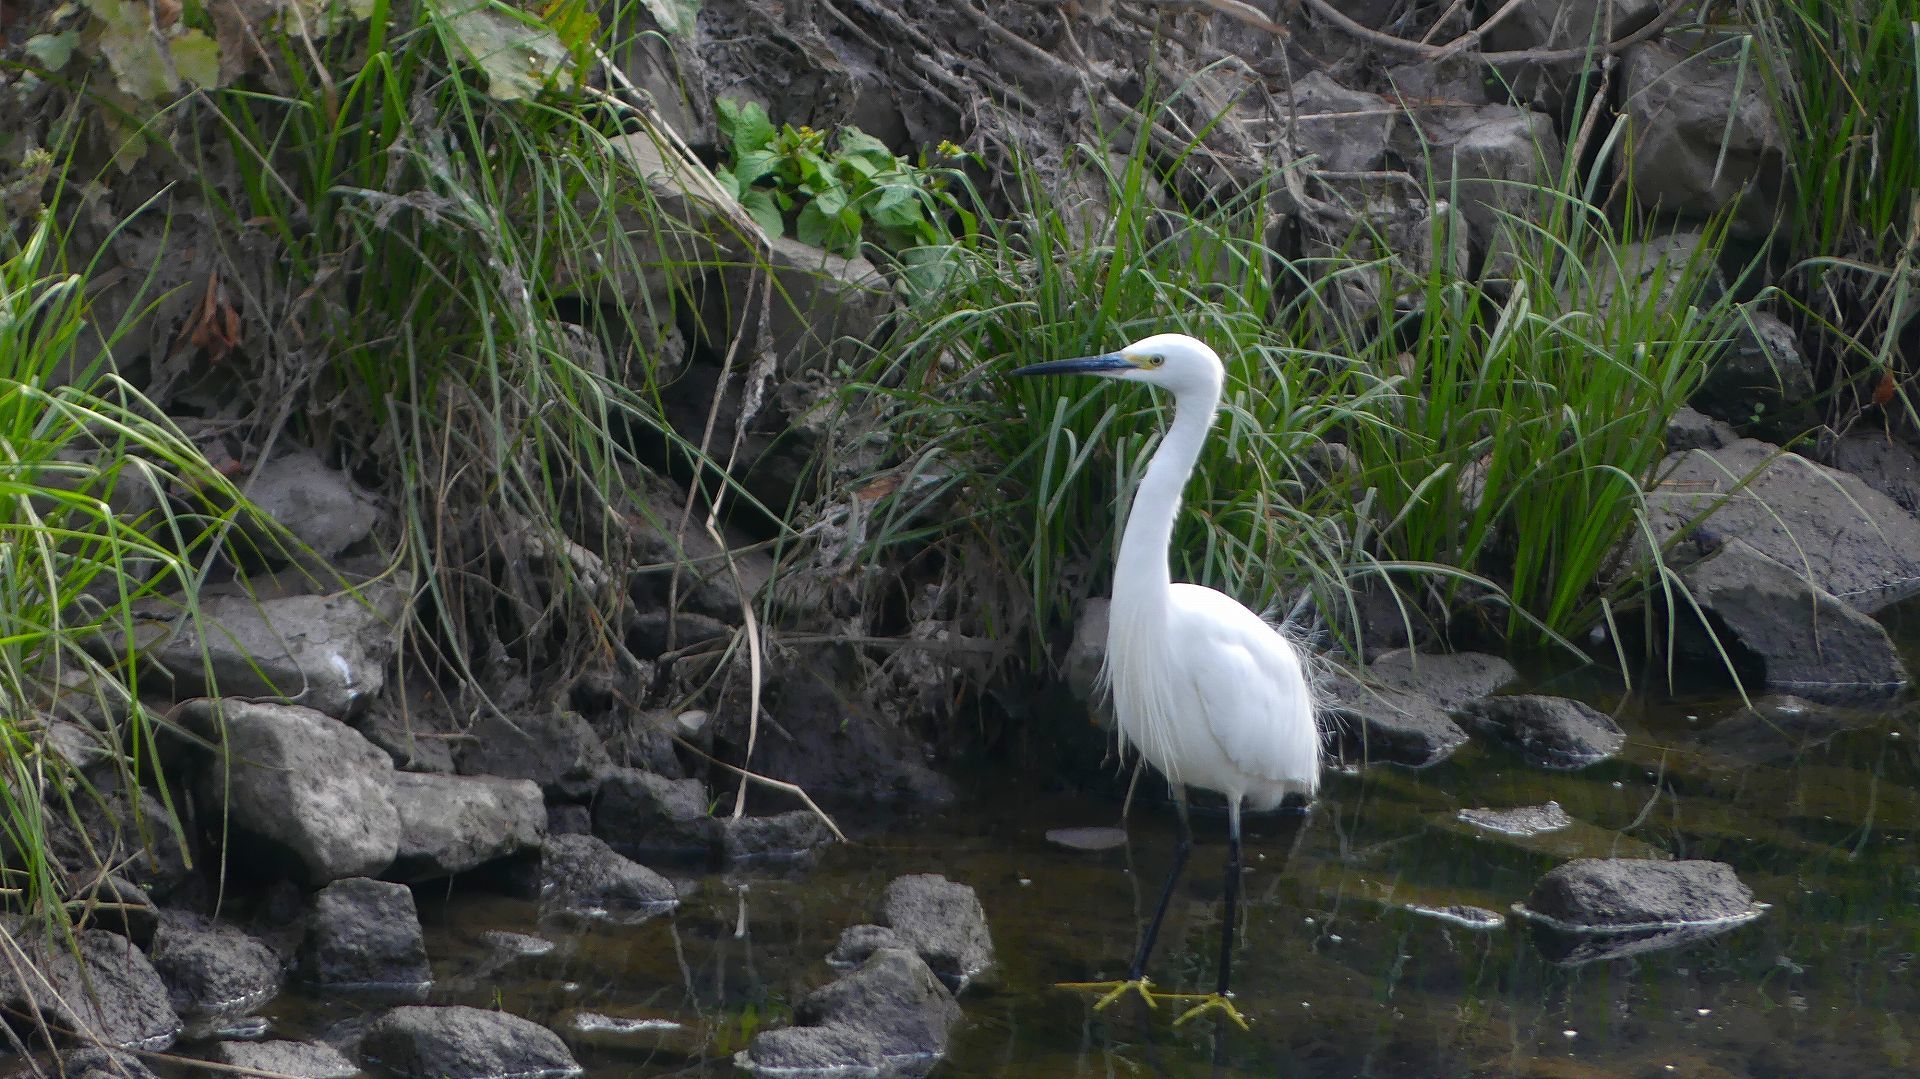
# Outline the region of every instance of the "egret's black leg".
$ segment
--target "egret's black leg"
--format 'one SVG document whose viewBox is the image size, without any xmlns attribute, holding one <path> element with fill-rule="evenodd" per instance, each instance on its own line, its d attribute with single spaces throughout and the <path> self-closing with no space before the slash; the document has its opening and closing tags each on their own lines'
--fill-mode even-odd
<svg viewBox="0 0 1920 1079">
<path fill-rule="evenodd" d="M 1221 996 L 1229 995 L 1232 954 L 1236 935 L 1237 909 L 1242 872 L 1242 846 L 1239 802 L 1235 800 L 1229 807 L 1229 847 L 1224 880 L 1224 915 L 1222 932 L 1217 991 Z"/>
<path fill-rule="evenodd" d="M 1231 961 L 1235 938 L 1242 858 L 1240 802 L 1230 798 L 1228 815 L 1229 849 L 1226 865 L 1224 887 L 1224 912 L 1216 992 L 1202 998 L 1201 1002 L 1174 1021 L 1177 1026 L 1210 1011 L 1219 1011 L 1245 1030 L 1249 1024 L 1232 1003 L 1230 997 Z"/>
<path fill-rule="evenodd" d="M 1154 912 L 1146 927 L 1128 976 L 1130 981 L 1142 979 L 1159 931 L 1182 873 L 1191 853 L 1192 839 L 1185 793 L 1182 789 L 1176 793 L 1178 832 L 1172 864 Z"/>
</svg>

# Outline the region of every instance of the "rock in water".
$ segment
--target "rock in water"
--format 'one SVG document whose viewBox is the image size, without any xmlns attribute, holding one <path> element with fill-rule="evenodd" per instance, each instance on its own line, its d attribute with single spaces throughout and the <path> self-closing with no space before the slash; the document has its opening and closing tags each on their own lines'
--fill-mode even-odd
<svg viewBox="0 0 1920 1079">
<path fill-rule="evenodd" d="M 258 1042 L 228 1041 L 217 1042 L 208 1054 L 208 1060 L 233 1067 L 304 1079 L 352 1079 L 362 1074 L 360 1069 L 337 1049 L 323 1042 L 311 1041 L 269 1040 Z"/>
<path fill-rule="evenodd" d="M 363 1057 L 403 1079 L 487 1079 L 573 1076 L 582 1070 L 559 1037 L 547 1028 L 515 1015 L 467 1006 L 410 1006 L 393 1009 L 370 1023 L 360 1044 Z"/>
<path fill-rule="evenodd" d="M 953 985 L 963 984 L 992 964 L 994 952 L 986 915 L 973 889 L 937 874 L 900 876 L 888 884 L 881 906 L 880 921 L 894 930 L 904 944 L 919 954 L 934 971 Z"/>
<path fill-rule="evenodd" d="M 1517 677 L 1514 668 L 1503 659 L 1474 653 L 1422 654 L 1401 650 L 1380 655 L 1366 670 L 1366 684 L 1342 673 L 1329 680 L 1323 702 L 1344 760 L 1366 763 L 1392 763 L 1418 768 L 1440 763 L 1468 741 L 1467 734 L 1448 713 L 1505 685 Z"/>
<path fill-rule="evenodd" d="M 960 1009 L 926 963 L 911 950 L 885 946 L 872 952 L 859 968 L 806 996 L 796 1008 L 796 1025 L 757 1034 L 741 1057 L 743 1066 L 776 1073 L 785 1070 L 814 1074 L 880 1074 L 880 1069 L 923 1067 L 945 1053 L 951 1028 L 961 1017 Z"/>
<path fill-rule="evenodd" d="M 386 875 L 409 882 L 440 878 L 474 869 L 484 863 L 540 847 L 548 817 L 539 786 L 529 780 L 433 775 L 400 771 L 394 777 L 392 796 L 402 827 L 395 861 Z"/>
<path fill-rule="evenodd" d="M 716 837 L 716 821 L 708 814 L 709 800 L 706 785 L 697 779 L 671 780 L 633 768 L 617 768 L 607 772 L 593 807 L 594 834 L 625 850 L 674 855 L 708 852 Z"/>
<path fill-rule="evenodd" d="M 189 912 L 167 911 L 162 914 L 151 951 L 151 963 L 167 987 L 172 1006 L 184 1018 L 201 1021 L 229 1017 L 256 1010 L 278 994 L 285 976 L 281 958 L 270 947 L 234 926 Z"/>
<path fill-rule="evenodd" d="M 1514 912 L 1535 923 L 1534 942 L 1550 960 L 1569 966 L 1675 947 L 1718 934 L 1757 918 L 1764 910 L 1727 864 L 1708 861 L 1665 861 L 1630 859 L 1580 859 L 1561 865 L 1537 881 L 1526 903 L 1514 905 Z"/>
<path fill-rule="evenodd" d="M 224 726 L 225 743 L 219 757 L 203 771 L 199 786 L 215 822 L 224 803 L 227 822 L 243 845 L 264 846 L 271 858 L 292 861 L 309 885 L 379 873 L 391 863 L 399 846 L 400 821 L 391 798 L 394 770 L 390 757 L 343 723 L 313 710 L 287 705 L 248 703 L 229 699 L 196 710 L 202 734 L 217 740 Z M 223 724 L 211 722 L 217 708 Z"/>
<path fill-rule="evenodd" d="M 1581 768 L 1611 758 L 1625 743 L 1625 734 L 1611 718 L 1580 701 L 1557 697 L 1529 694 L 1491 697 L 1467 705 L 1459 714 L 1475 729 L 1511 746 L 1534 764 L 1564 771 Z"/>
<path fill-rule="evenodd" d="M 541 857 L 536 888 L 531 889 L 549 912 L 630 920 L 650 917 L 670 909 L 678 900 L 673 884 L 658 873 L 619 854 L 599 838 L 589 835 L 550 836 Z"/>
<path fill-rule="evenodd" d="M 15 1014 L 31 1014 L 36 1008 L 54 1029 L 66 1036 L 82 1030 L 91 1035 L 86 1040 L 117 1049 L 160 1050 L 170 1046 L 183 1027 L 169 1002 L 167 988 L 144 955 L 124 937 L 101 930 L 82 930 L 75 935 L 75 948 L 62 942 L 48 945 L 43 938 L 15 931 L 34 973 L 21 978 L 22 963 L 0 963 L 0 1006 Z"/>
<path fill-rule="evenodd" d="M 334 882 L 317 893 L 302 955 L 307 977 L 322 985 L 420 987 L 433 981 L 412 891 L 403 884 L 358 878 Z"/>
</svg>

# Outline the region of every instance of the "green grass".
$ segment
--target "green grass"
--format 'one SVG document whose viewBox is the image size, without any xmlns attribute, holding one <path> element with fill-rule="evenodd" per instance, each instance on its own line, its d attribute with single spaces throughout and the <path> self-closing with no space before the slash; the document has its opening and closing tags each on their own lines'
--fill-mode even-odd
<svg viewBox="0 0 1920 1079">
<path fill-rule="evenodd" d="M 219 117 L 246 182 L 225 204 L 231 221 L 264 221 L 287 251 L 287 276 L 275 286 L 292 307 L 291 328 L 276 339 L 257 382 L 263 400 L 292 400 L 315 444 L 344 446 L 349 466 L 379 477 L 400 506 L 399 556 L 427 586 L 416 643 L 441 670 L 474 688 L 482 682 L 474 658 L 502 651 L 520 670 L 554 675 L 591 664 L 627 663 L 620 642 L 635 460 L 629 446 L 637 432 L 668 441 L 689 461 L 701 458 L 662 422 L 656 372 L 690 281 L 725 250 L 724 222 L 692 220 L 659 200 L 625 145 L 620 126 L 645 131 L 641 113 L 611 98 L 568 87 L 596 45 L 615 53 L 624 34 L 620 4 L 602 26 L 575 4 L 535 17 L 504 6 L 379 3 L 364 32 L 329 41 L 321 69 L 297 42 L 282 42 L 280 60 L 291 84 L 277 93 L 233 89 L 218 95 Z M 491 73 L 468 19 L 478 16 L 510 35 L 504 51 L 565 49 L 545 86 L 516 86 Z"/>
</svg>

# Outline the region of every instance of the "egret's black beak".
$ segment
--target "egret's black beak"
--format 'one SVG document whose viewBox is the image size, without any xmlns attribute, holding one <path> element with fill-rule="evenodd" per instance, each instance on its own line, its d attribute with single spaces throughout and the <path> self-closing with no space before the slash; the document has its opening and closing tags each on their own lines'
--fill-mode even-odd
<svg viewBox="0 0 1920 1079">
<path fill-rule="evenodd" d="M 1059 374 L 1088 374 L 1101 375 L 1134 369 L 1134 365 L 1121 353 L 1111 353 L 1102 355 L 1047 362 L 1019 368 L 1010 373 L 1015 376 L 1035 376 Z"/>
</svg>

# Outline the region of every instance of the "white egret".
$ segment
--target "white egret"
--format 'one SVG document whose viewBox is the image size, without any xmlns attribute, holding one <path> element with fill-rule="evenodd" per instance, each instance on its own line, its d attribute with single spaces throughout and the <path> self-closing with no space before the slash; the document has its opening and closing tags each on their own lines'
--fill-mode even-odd
<svg viewBox="0 0 1920 1079">
<path fill-rule="evenodd" d="M 1119 546 L 1102 680 L 1110 692 L 1123 746 L 1130 745 L 1168 779 L 1178 809 L 1179 836 L 1166 884 L 1124 982 L 1069 984 L 1107 991 L 1095 1007 L 1102 1008 L 1132 990 L 1153 1007 L 1155 996 L 1200 1000 L 1175 1023 L 1218 1009 L 1244 1028 L 1247 1023 L 1230 1001 L 1230 975 L 1241 871 L 1241 806 L 1270 810 L 1291 793 L 1311 797 L 1318 786 L 1321 746 L 1312 696 L 1299 651 L 1282 633 L 1234 599 L 1212 588 L 1170 581 L 1169 546 L 1181 496 L 1218 410 L 1225 373 L 1217 353 L 1189 335 L 1163 334 L 1145 338 L 1116 353 L 1023 366 L 1014 375 L 1087 374 L 1159 386 L 1174 394 L 1175 416 L 1135 493 Z M 1217 791 L 1227 800 L 1229 843 L 1224 889 L 1224 916 L 1216 992 L 1208 994 L 1155 994 L 1144 970 L 1191 846 L 1186 787 Z"/>
</svg>

